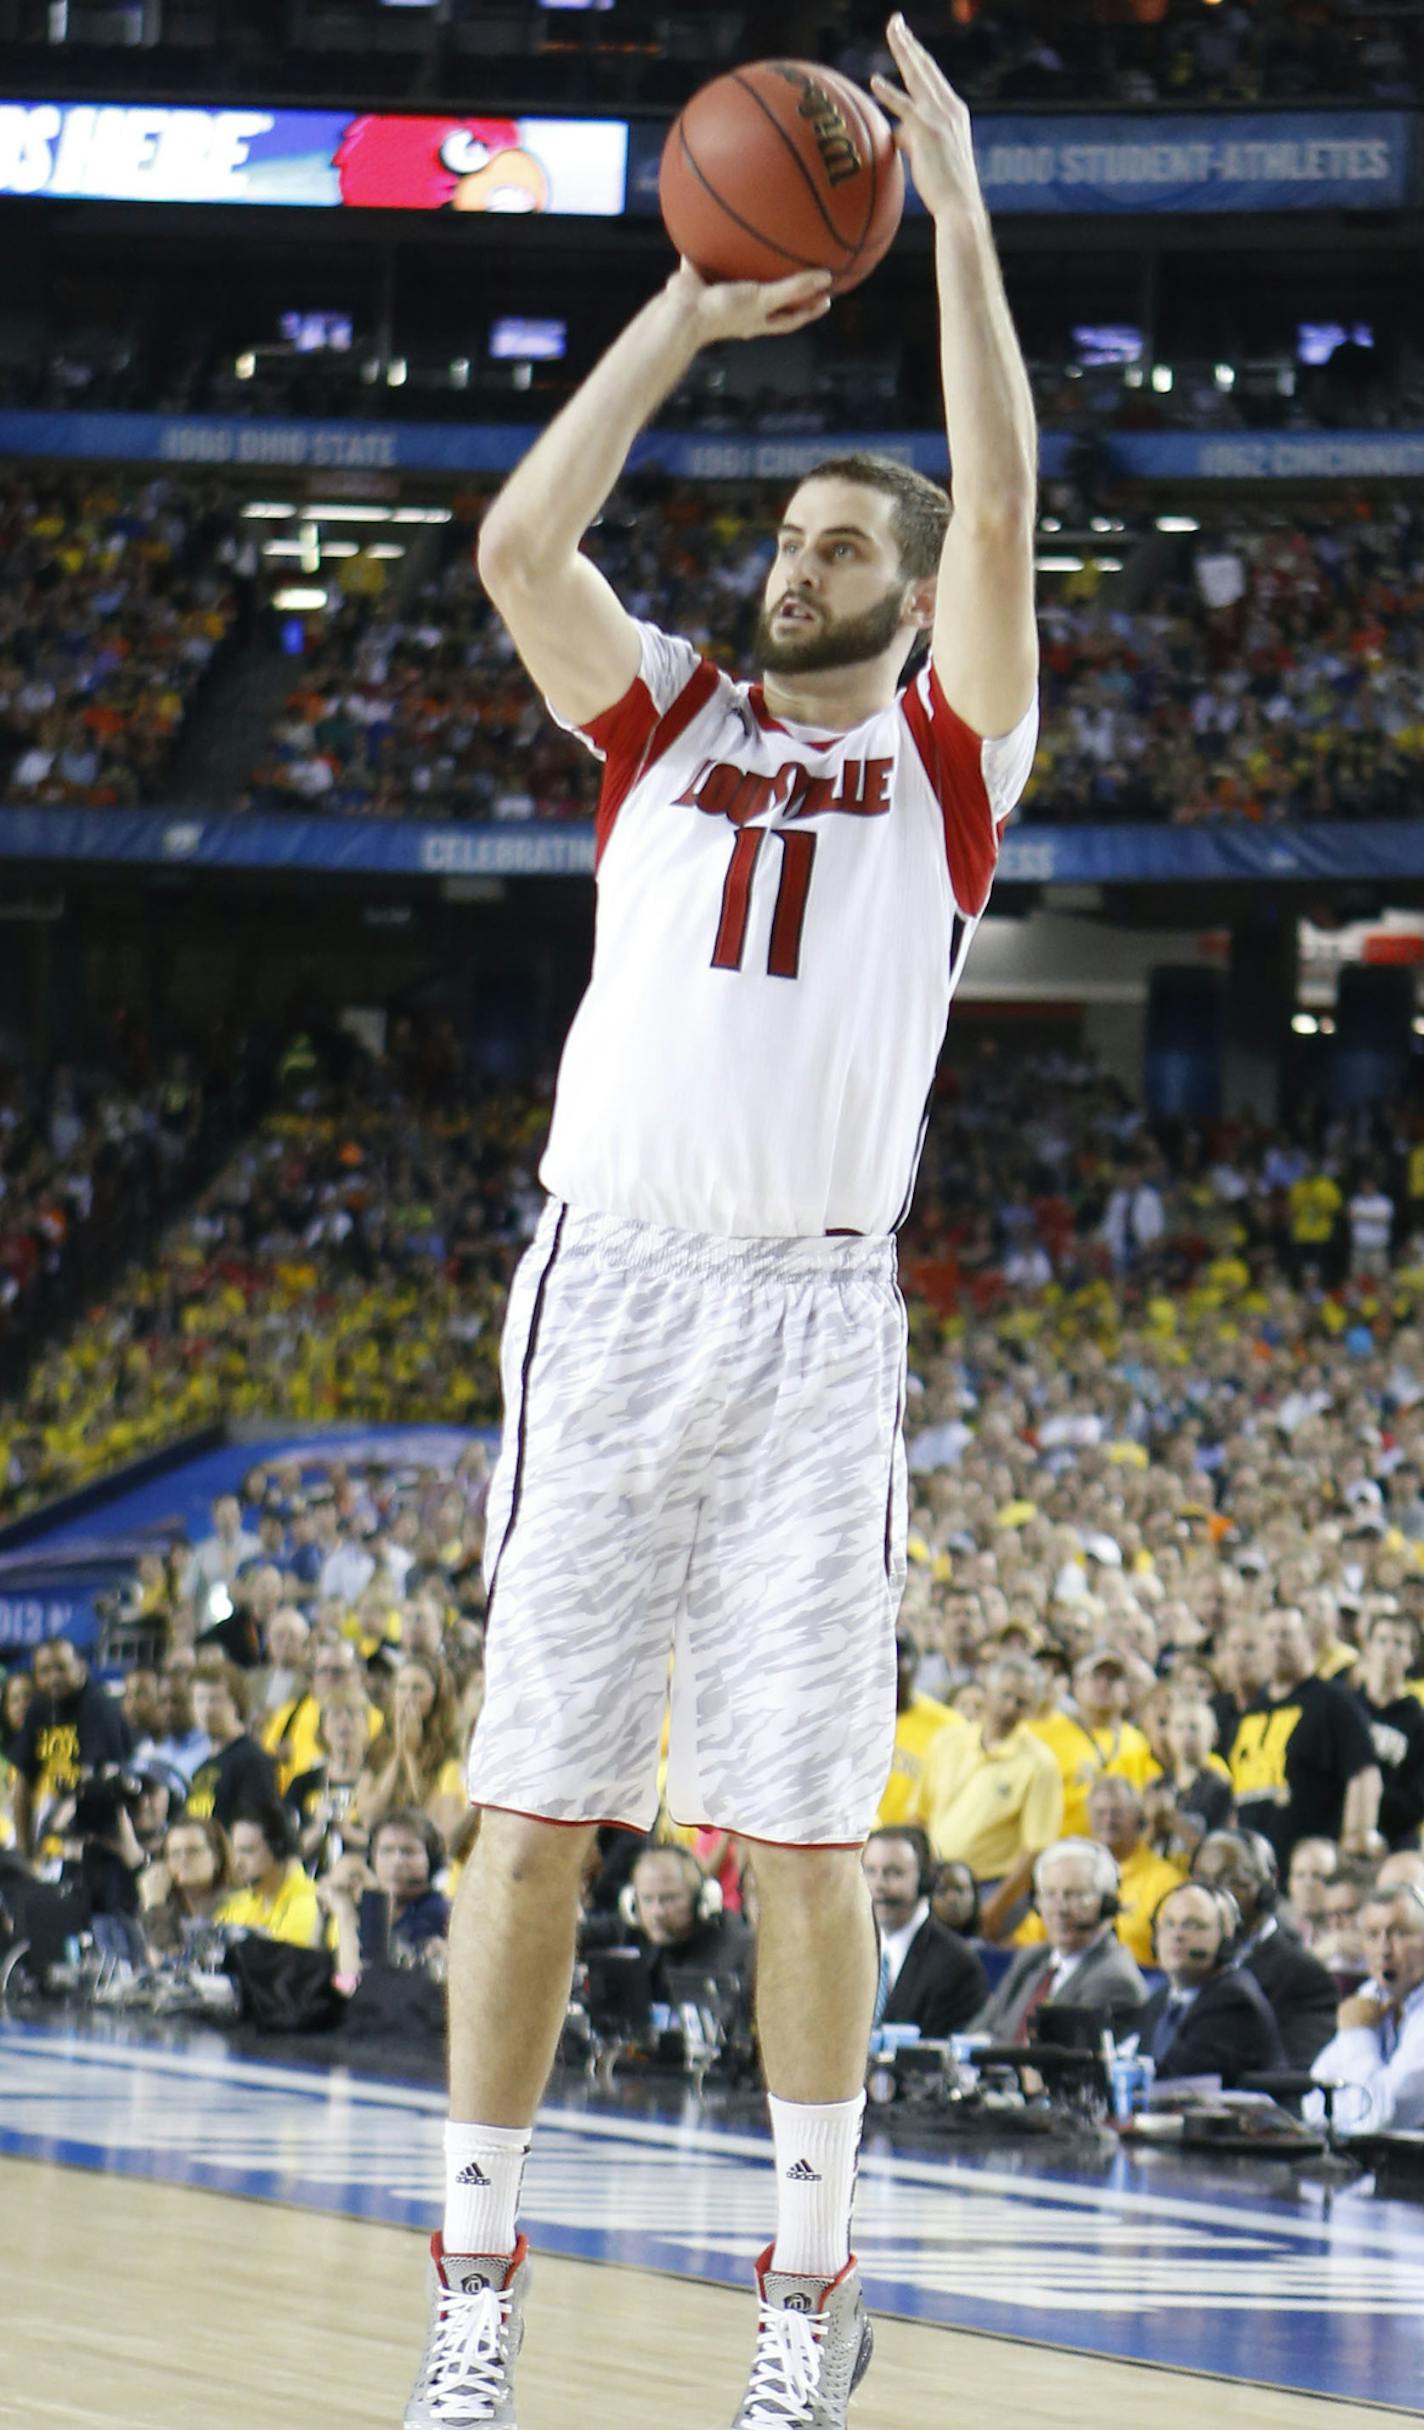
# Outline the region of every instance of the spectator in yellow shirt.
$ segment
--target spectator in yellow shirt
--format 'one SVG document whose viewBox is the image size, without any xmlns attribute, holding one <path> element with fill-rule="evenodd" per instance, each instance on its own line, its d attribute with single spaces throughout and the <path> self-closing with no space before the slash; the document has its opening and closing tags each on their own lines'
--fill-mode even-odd
<svg viewBox="0 0 1424 2430">
<path fill-rule="evenodd" d="M 1324 1169 L 1306 1174 L 1291 1185 L 1287 1194 L 1288 1222 L 1294 1279 L 1301 1283 L 1322 1278 L 1343 1204 L 1343 1195 L 1336 1181 Z"/>
<path fill-rule="evenodd" d="M 1062 1778 L 1064 1794 L 1063 1836 L 1088 1837 L 1088 1797 L 1093 1784 L 1107 1772 L 1125 1778 L 1139 1791 L 1162 1774 L 1146 1736 L 1128 1717 L 1132 1694 L 1132 1667 L 1127 1657 L 1111 1645 L 1099 1644 L 1083 1655 L 1073 1668 L 1071 1702 L 1066 1708 L 1030 1720 L 1028 1727 L 1052 1753 Z"/>
<path fill-rule="evenodd" d="M 1091 1789 L 1088 1802 L 1090 1836 L 1110 1848 L 1120 1870 L 1117 1934 L 1140 1965 L 1154 1964 L 1151 1920 L 1160 1900 L 1187 1877 L 1181 1867 L 1158 1855 L 1144 1837 L 1144 1802 L 1127 1780 L 1105 1773 Z"/>
<path fill-rule="evenodd" d="M 910 1821 L 919 1813 L 927 1758 L 936 1740 L 945 1729 L 961 1730 L 969 1727 L 951 1707 L 915 1690 L 921 1651 L 913 1638 L 902 1632 L 897 1638 L 897 1721 L 890 1773 L 877 1815 L 877 1827 L 884 1828 Z"/>
<path fill-rule="evenodd" d="M 1029 1887 L 1036 1856 L 1060 1834 L 1063 1800 L 1061 1780 L 1053 1757 L 1026 1725 L 1038 1696 L 1038 1675 L 1031 1659 L 1007 1654 L 994 1662 L 984 1676 L 984 1713 L 978 1724 L 939 1733 L 927 1758 L 920 1814 L 938 1858 L 967 1862 L 985 1892 L 980 1930 L 991 1939 L 1006 1926 Z"/>
<path fill-rule="evenodd" d="M 273 1801 L 244 1811 L 234 1822 L 230 1835 L 237 1890 L 222 1900 L 215 1912 L 215 1921 L 303 1947 L 316 1947 L 322 1938 L 322 1919 L 315 1888 L 293 1855 L 295 1832 L 285 1809 Z"/>
</svg>

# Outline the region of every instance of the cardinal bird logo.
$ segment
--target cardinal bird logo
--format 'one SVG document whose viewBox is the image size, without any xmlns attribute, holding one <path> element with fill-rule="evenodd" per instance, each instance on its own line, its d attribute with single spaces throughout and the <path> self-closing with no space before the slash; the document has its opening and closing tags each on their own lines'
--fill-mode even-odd
<svg viewBox="0 0 1424 2430">
<path fill-rule="evenodd" d="M 518 122 L 511 119 L 466 119 L 370 114 L 353 119 L 334 157 L 343 203 L 357 207 L 439 209 L 479 212 L 540 212 L 549 208 L 549 177 L 540 161 L 521 145 Z"/>
</svg>

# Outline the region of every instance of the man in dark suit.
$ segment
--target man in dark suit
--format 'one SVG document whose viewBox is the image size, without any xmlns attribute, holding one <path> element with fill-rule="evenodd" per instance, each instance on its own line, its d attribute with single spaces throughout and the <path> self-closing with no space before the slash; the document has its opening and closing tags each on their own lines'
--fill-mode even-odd
<svg viewBox="0 0 1424 2430">
<path fill-rule="evenodd" d="M 1274 1849 L 1261 1833 L 1242 1829 L 1226 1829 L 1209 1833 L 1200 1844 L 1192 1864 L 1192 1878 L 1210 1888 L 1227 1890 L 1235 1899 L 1243 1920 L 1236 1958 L 1259 1981 L 1275 2017 L 1288 2066 L 1307 2069 L 1334 2033 L 1338 1993 L 1332 1974 L 1303 1945 L 1275 1911 L 1281 1890 Z"/>
<path fill-rule="evenodd" d="M 1228 2090 L 1247 2076 L 1284 2065 L 1284 2052 L 1269 2002 L 1253 1974 L 1231 1961 L 1239 1914 L 1230 1895 L 1191 1880 L 1174 1888 L 1160 1902 L 1154 1921 L 1155 1948 L 1167 1982 L 1153 1994 L 1137 2021 L 1139 2053 L 1155 2060 L 1157 2081 L 1198 2076 L 1217 2077 Z"/>
<path fill-rule="evenodd" d="M 1048 2004 L 1098 2010 L 1117 2019 L 1139 2008 L 1147 1998 L 1146 1985 L 1134 1959 L 1113 1931 L 1118 1885 L 1117 1865 L 1109 1849 L 1096 1841 L 1069 1837 L 1041 1852 L 1034 1869 L 1034 1900 L 1043 1921 L 1046 1940 L 1021 1950 L 973 2022 L 975 2030 L 988 2033 L 994 2040 L 1028 2042 L 1030 2018 Z"/>
<path fill-rule="evenodd" d="M 876 2023 L 917 2025 L 923 2040 L 942 2040 L 966 2027 L 981 2005 L 988 1989 L 984 1968 L 970 1945 L 931 1914 L 928 1890 L 935 1866 L 928 1838 L 917 1826 L 885 1826 L 872 1833 L 863 1854 L 863 1867 L 880 1936 L 882 1998 L 877 2002 Z"/>
</svg>

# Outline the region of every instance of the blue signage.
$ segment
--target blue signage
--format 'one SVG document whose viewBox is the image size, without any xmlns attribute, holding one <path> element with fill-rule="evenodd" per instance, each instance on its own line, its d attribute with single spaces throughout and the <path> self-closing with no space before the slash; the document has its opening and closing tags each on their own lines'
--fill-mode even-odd
<svg viewBox="0 0 1424 2430">
<path fill-rule="evenodd" d="M 18 808 L 0 809 L 0 861 L 332 872 L 406 879 L 592 875 L 594 831 L 585 823 L 428 825 L 417 820 Z M 1122 882 L 1177 884 L 1227 880 L 1424 879 L 1424 822 L 1330 823 L 1268 828 L 1225 824 L 1190 828 L 1139 826 L 1036 826 L 1027 820 L 1007 830 L 999 865 L 999 882 L 1045 885 Z"/>
<path fill-rule="evenodd" d="M 513 469 L 539 433 L 533 424 L 450 424 L 281 421 L 200 415 L 179 417 L 131 413 L 0 410 L 0 456 L 155 463 L 178 469 L 228 469 L 314 476 L 348 472 L 500 475 Z M 1424 430 L 1258 432 L 1103 432 L 1100 439 L 1112 468 L 1125 477 L 1153 482 L 1424 478 Z M 948 473 L 948 449 L 941 430 L 741 435 L 653 429 L 641 433 L 630 452 L 629 468 L 706 481 L 797 481 L 827 455 L 844 448 L 873 449 L 940 480 Z M 1072 432 L 1040 432 L 1040 472 L 1046 480 L 1063 475 L 1075 440 Z"/>
<path fill-rule="evenodd" d="M 980 112 L 972 120 L 976 162 L 986 201 L 994 214 L 1181 214 L 1397 207 L 1413 196 L 1413 117 L 1403 110 L 1350 112 L 1047 114 Z M 663 127 L 634 126 L 628 172 L 628 211 L 655 216 Z M 911 187 L 906 210 L 924 211 Z"/>
</svg>

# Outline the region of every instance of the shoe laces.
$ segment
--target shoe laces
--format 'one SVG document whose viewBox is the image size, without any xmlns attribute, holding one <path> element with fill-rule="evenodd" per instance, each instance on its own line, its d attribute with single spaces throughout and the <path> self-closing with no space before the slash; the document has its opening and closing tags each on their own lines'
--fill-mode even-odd
<svg viewBox="0 0 1424 2430">
<path fill-rule="evenodd" d="M 510 2300 L 508 2294 L 489 2288 L 468 2294 L 458 2289 L 443 2289 L 439 2297 L 435 2349 L 432 2357 L 429 2388 L 431 2411 L 436 2422 L 457 2426 L 495 2418 L 495 2405 L 509 2392 L 505 2339 Z"/>
<path fill-rule="evenodd" d="M 821 2341 L 824 2325 L 822 2315 L 788 2311 L 763 2302 L 760 2307 L 757 2347 L 740 2430 L 789 2430 L 797 2424 L 809 2430 L 815 2419 L 813 2410 L 820 2391 Z"/>
</svg>

